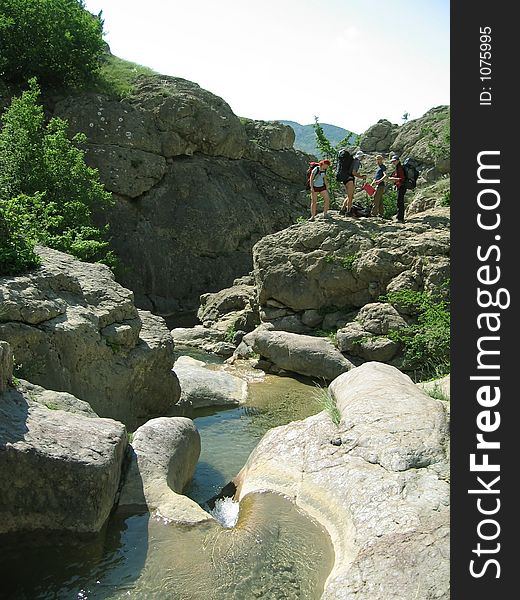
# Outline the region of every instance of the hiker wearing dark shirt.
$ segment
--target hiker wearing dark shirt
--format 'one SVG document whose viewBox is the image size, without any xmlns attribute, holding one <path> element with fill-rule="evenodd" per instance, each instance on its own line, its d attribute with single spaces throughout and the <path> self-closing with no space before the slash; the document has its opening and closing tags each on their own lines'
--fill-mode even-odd
<svg viewBox="0 0 520 600">
<path fill-rule="evenodd" d="M 383 156 L 378 154 L 376 158 L 378 166 L 373 180 L 372 185 L 376 187 L 376 191 L 373 197 L 373 205 L 371 213 L 372 216 L 376 216 L 383 217 L 384 214 L 383 197 L 385 186 L 384 179 L 387 177 L 386 172 L 386 165 L 383 164 Z"/>
<path fill-rule="evenodd" d="M 405 185 L 406 175 L 398 155 L 392 155 L 391 161 L 395 170 L 388 179 L 393 182 L 398 191 L 397 202 L 397 221 L 404 223 L 404 213 L 405 209 L 404 198 L 406 191 L 406 183 Z"/>
<path fill-rule="evenodd" d="M 319 161 L 319 166 L 317 166 L 312 170 L 309 178 L 311 195 L 311 215 L 310 220 L 314 221 L 317 209 L 317 199 L 318 193 L 322 196 L 324 204 L 323 207 L 323 217 L 328 219 L 328 212 L 330 204 L 330 198 L 328 190 L 326 175 L 326 170 L 331 164 L 330 160 L 327 159 Z"/>
<path fill-rule="evenodd" d="M 350 175 L 349 175 L 344 183 L 347 195 L 340 210 L 340 214 L 345 214 L 349 216 L 355 216 L 352 212 L 352 205 L 355 188 L 355 179 L 358 178 L 365 180 L 367 176 L 360 173 L 362 166 L 360 160 L 365 154 L 360 150 L 354 155 L 354 159 L 352 162 Z"/>
</svg>

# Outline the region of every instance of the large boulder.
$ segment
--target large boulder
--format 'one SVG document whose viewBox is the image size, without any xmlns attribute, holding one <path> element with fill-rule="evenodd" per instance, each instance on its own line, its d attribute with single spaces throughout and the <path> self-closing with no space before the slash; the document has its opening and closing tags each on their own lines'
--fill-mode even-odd
<svg viewBox="0 0 520 600">
<path fill-rule="evenodd" d="M 49 391 L 40 402 L 34 402 L 35 397 L 41 396 L 38 389 L 25 389 L 22 382 L 20 389 L 10 388 L 0 395 L 0 533 L 39 530 L 64 530 L 76 532 L 96 532 L 100 530 L 112 510 L 118 488 L 127 439 L 124 425 L 110 419 L 100 419 L 91 414 L 76 414 L 55 408 L 63 402 Z"/>
<path fill-rule="evenodd" d="M 227 333 L 241 330 L 246 332 L 254 329 L 259 323 L 258 305 L 256 297 L 256 289 L 254 285 L 237 284 L 214 293 L 203 294 L 200 299 L 200 306 L 196 315 L 205 327 L 213 327 Z"/>
<path fill-rule="evenodd" d="M 359 143 L 360 149 L 365 152 L 373 152 L 384 153 L 388 152 L 396 138 L 398 130 L 398 126 L 385 119 L 381 119 L 375 124 L 370 127 L 361 137 Z"/>
<path fill-rule="evenodd" d="M 136 430 L 133 436 L 131 446 L 131 462 L 120 497 L 119 506 L 145 506 L 153 515 L 169 522 L 192 525 L 213 518 L 193 501 L 181 494 L 192 477 L 200 454 L 200 436 L 192 420 L 182 417 L 161 417 L 149 421 Z"/>
<path fill-rule="evenodd" d="M 213 369 L 205 363 L 187 356 L 180 356 L 173 365 L 180 383 L 181 391 L 180 405 L 198 408 L 208 406 L 216 406 L 235 405 L 243 403 L 247 400 L 248 387 L 246 381 L 239 378 L 218 368 Z"/>
<path fill-rule="evenodd" d="M 171 326 L 186 324 L 188 317 L 193 321 L 200 295 L 231 285 L 233 279 L 252 270 L 251 247 L 262 236 L 290 225 L 301 215 L 307 204 L 303 178 L 310 157 L 292 148 L 294 136 L 291 128 L 279 123 L 246 120 L 244 125 L 224 100 L 184 79 L 156 75 L 139 78 L 132 93 L 120 101 L 98 94 L 83 94 L 61 100 L 55 104 L 53 113 L 68 120 L 71 135 L 80 131 L 88 137 L 85 146 L 87 164 L 99 169 L 102 182 L 115 196 L 115 206 L 98 219 L 110 222 L 113 249 L 121 260 L 120 283 L 134 291 L 138 306 L 170 319 Z"/>
<path fill-rule="evenodd" d="M 443 207 L 414 216 L 405 226 L 389 222 L 377 223 L 370 219 L 354 220 L 340 217 L 312 222 L 301 223 L 265 237 L 255 245 L 253 251 L 254 271 L 261 309 L 273 302 L 279 307 L 302 313 L 311 309 L 322 310 L 332 307 L 341 308 L 358 308 L 375 301 L 390 287 L 394 279 L 401 277 L 405 273 L 420 273 L 422 282 L 427 280 L 439 261 L 448 260 L 450 250 L 449 211 Z"/>
<path fill-rule="evenodd" d="M 341 415 L 339 426 L 335 425 L 325 412 L 302 421 L 273 429 L 264 436 L 235 480 L 239 500 L 256 491 L 274 491 L 288 496 L 326 528 L 334 545 L 335 565 L 325 585 L 323 599 L 378 600 L 424 598 L 449 600 L 449 478 L 447 417 L 442 404 L 426 395 L 407 377 L 392 367 L 378 363 L 367 363 L 340 376 L 328 387 Z"/>
<path fill-rule="evenodd" d="M 308 376 L 322 378 L 331 381 L 340 374 L 351 369 L 354 365 L 341 354 L 328 339 L 324 338 L 272 330 L 261 326 L 244 337 L 243 342 L 257 353 L 275 364 L 278 368 Z"/>
<path fill-rule="evenodd" d="M 2 305 L 0 316 L 0 337 L 10 343 L 21 377 L 49 389 L 66 391 L 90 403 L 97 414 L 122 421 L 131 428 L 150 417 L 168 413 L 181 396 L 178 381 L 171 369 L 174 361 L 172 339 L 162 319 L 135 307 L 132 293 L 115 282 L 111 271 L 105 265 L 83 263 L 66 254 L 40 247 L 37 251 L 43 260 L 42 266 L 24 275 L 0 278 L 0 298 Z"/>
<path fill-rule="evenodd" d="M 391 152 L 396 152 L 404 157 L 411 156 L 415 159 L 424 167 L 435 167 L 438 176 L 450 173 L 450 143 L 449 139 L 450 127 L 450 111 L 449 106 L 439 106 L 429 110 L 421 117 L 408 122 L 400 127 L 391 148 Z"/>
<path fill-rule="evenodd" d="M 200 349 L 206 352 L 212 353 L 228 358 L 234 353 L 235 346 L 232 342 L 228 341 L 228 335 L 224 330 L 203 327 L 201 324 L 194 327 L 190 328 L 175 328 L 171 331 L 171 335 L 176 345 Z"/>
</svg>

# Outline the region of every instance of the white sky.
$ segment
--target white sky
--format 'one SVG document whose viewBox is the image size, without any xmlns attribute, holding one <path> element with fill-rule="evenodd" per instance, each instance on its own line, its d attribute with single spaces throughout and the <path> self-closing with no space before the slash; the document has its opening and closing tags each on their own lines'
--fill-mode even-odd
<svg viewBox="0 0 520 600">
<path fill-rule="evenodd" d="M 86 8 L 96 14 L 103 10 L 105 38 L 116 56 L 150 67 L 161 73 L 191 80 L 224 99 L 238 116 L 265 120 L 284 119 L 306 124 L 313 123 L 315 114 L 322 123 L 330 123 L 360 133 L 383 117 L 400 124 L 405 110 L 415 119 L 432 107 L 449 103 L 449 0 L 324 0 L 320 2 L 305 0 L 85 0 Z"/>
</svg>

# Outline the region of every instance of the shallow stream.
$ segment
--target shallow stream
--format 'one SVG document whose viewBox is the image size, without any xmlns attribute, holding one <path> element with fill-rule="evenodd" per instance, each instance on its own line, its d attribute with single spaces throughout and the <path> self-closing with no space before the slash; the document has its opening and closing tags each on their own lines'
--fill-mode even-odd
<svg viewBox="0 0 520 600">
<path fill-rule="evenodd" d="M 224 528 L 216 522 L 192 527 L 171 526 L 151 519 L 149 514 L 134 514 L 116 511 L 101 534 L 94 539 L 44 536 L 25 539 L 0 538 L 0 598 L 19 600 L 82 600 L 93 599 L 180 600 L 319 599 L 335 558 L 330 540 L 325 530 L 284 497 L 273 494 L 255 494 L 242 499 L 237 525 L 232 528 Z M 270 428 L 303 418 L 322 410 L 316 401 L 312 382 L 269 375 L 249 385 L 250 393 L 247 405 L 229 409 L 200 409 L 192 415 L 201 436 L 202 451 L 193 480 L 185 493 L 202 505 L 236 475 L 263 434 Z M 209 359 L 200 353 L 189 353 L 203 360 Z"/>
</svg>

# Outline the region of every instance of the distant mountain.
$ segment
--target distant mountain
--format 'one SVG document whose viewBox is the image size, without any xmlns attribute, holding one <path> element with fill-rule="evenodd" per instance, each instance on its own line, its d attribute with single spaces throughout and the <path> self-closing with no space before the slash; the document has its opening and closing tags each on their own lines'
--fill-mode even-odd
<svg viewBox="0 0 520 600">
<path fill-rule="evenodd" d="M 312 124 L 306 125 L 302 125 L 296 122 L 285 120 L 280 120 L 278 122 L 291 126 L 295 132 L 295 140 L 294 147 L 305 152 L 318 156 L 319 152 L 315 142 L 315 132 Z M 354 133 L 340 127 L 333 125 L 324 123 L 320 123 L 327 138 L 333 145 L 337 144 L 347 136 Z"/>
</svg>

